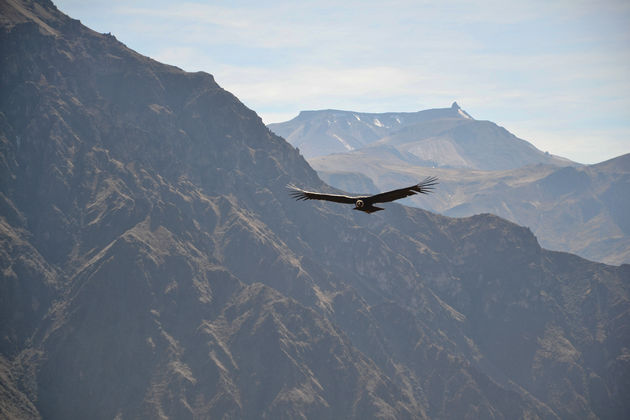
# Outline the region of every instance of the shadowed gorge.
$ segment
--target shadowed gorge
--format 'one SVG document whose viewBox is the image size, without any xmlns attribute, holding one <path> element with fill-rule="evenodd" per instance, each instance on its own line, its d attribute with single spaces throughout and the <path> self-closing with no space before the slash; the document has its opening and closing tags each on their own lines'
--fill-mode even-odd
<svg viewBox="0 0 630 420">
<path fill-rule="evenodd" d="M 285 192 L 289 182 L 334 194 L 292 146 L 268 130 L 257 115 L 205 73 L 188 73 L 137 54 L 111 36 L 97 33 L 61 13 L 47 0 L 8 0 L 0 3 L 0 211 L 0 415 L 9 418 L 384 418 L 622 418 L 630 414 L 629 390 L 629 265 L 609 266 L 541 248 L 530 230 L 489 214 L 457 219 L 391 203 L 385 212 L 367 215 L 333 203 L 297 203 Z"/>
</svg>

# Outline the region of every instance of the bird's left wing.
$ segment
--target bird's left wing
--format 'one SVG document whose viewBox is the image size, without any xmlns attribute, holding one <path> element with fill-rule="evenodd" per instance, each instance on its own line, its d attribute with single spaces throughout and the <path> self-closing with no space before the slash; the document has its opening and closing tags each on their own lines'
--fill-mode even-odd
<svg viewBox="0 0 630 420">
<path fill-rule="evenodd" d="M 354 204 L 358 198 L 343 195 L 329 194 L 325 194 L 314 192 L 306 191 L 299 188 L 293 185 L 286 186 L 291 190 L 290 195 L 294 198 L 298 200 L 322 200 L 348 204 Z"/>
<path fill-rule="evenodd" d="M 427 177 L 421 182 L 415 185 L 405 188 L 390 191 L 371 196 L 365 200 L 374 203 L 378 203 L 389 202 L 420 193 L 425 194 L 432 192 L 436 184 L 437 186 L 437 177 Z"/>
</svg>

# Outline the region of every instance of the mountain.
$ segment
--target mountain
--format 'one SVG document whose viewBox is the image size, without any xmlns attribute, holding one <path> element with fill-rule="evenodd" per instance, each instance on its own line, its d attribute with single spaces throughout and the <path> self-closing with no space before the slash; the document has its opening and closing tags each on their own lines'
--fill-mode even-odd
<svg viewBox="0 0 630 420">
<path fill-rule="evenodd" d="M 307 160 L 336 153 L 346 153 L 355 151 L 377 157 L 383 152 L 396 153 L 409 163 L 426 166 L 494 170 L 514 169 L 529 164 L 552 164 L 564 166 L 573 165 L 569 160 L 550 155 L 537 149 L 531 144 L 517 137 L 492 122 L 475 120 L 454 102 L 450 108 L 425 110 L 413 113 L 392 113 L 372 114 L 333 110 L 315 111 L 302 111 L 295 119 L 282 123 L 268 124 L 269 129 L 283 137 L 300 150 Z"/>
<path fill-rule="evenodd" d="M 630 221 L 625 204 L 610 198 L 630 194 L 630 183 L 627 176 L 630 166 L 623 160 L 613 168 L 605 169 L 596 165 L 584 166 L 541 151 L 492 122 L 475 120 L 454 102 L 450 108 L 426 110 L 414 113 L 393 113 L 371 114 L 348 111 L 304 111 L 291 121 L 268 125 L 270 130 L 287 138 L 308 160 L 326 182 L 339 189 L 355 193 L 374 193 L 416 183 L 421 177 L 438 175 L 442 182 L 440 196 L 407 199 L 405 203 L 458 218 L 483 213 L 492 213 L 531 228 L 545 248 L 576 253 L 586 258 L 611 264 L 630 263 L 630 238 L 625 227 Z"/>
<path fill-rule="evenodd" d="M 581 255 L 587 258 L 612 264 L 630 263 L 630 200 L 625 197 L 630 197 L 630 153 L 603 163 L 581 167 L 549 168 L 532 167 L 532 175 L 539 174 L 526 181 L 527 175 L 508 174 L 495 180 L 494 186 L 488 181 L 476 188 L 464 188 L 456 194 L 463 203 L 443 210 L 444 214 L 459 217 L 477 213 L 490 212 L 525 226 L 530 226 L 545 248 L 563 250 Z"/>
<path fill-rule="evenodd" d="M 623 197 L 630 196 L 630 155 L 626 155 L 595 165 L 558 167 L 554 165 L 534 165 L 506 171 L 487 171 L 426 167 L 421 163 L 411 164 L 397 151 L 383 146 L 378 154 L 361 149 L 349 154 L 337 154 L 311 159 L 310 162 L 322 178 L 331 185 L 346 191 L 374 193 L 412 184 L 427 176 L 439 176 L 440 182 L 438 194 L 407 199 L 404 203 L 455 217 L 464 217 L 482 213 L 492 213 L 522 225 L 530 227 L 545 248 L 575 253 L 592 260 L 613 264 L 630 263 L 630 231 L 628 231 L 630 207 Z"/>
<path fill-rule="evenodd" d="M 451 108 L 426 110 L 413 113 L 363 113 L 337 110 L 303 111 L 295 118 L 286 122 L 267 125 L 272 131 L 285 138 L 292 144 L 300 149 L 303 155 L 308 158 L 317 156 L 354 150 L 365 146 L 401 129 L 424 121 L 436 119 L 473 119 L 462 110 L 455 102 Z"/>
<path fill-rule="evenodd" d="M 0 3 L 0 90 L 0 312 L 0 414 L 7 418 L 566 418 L 624 418 L 630 413 L 628 340 L 630 266 L 612 267 L 540 248 L 531 231 L 490 214 L 455 219 L 391 203 L 382 214 L 368 216 L 336 204 L 294 202 L 284 188 L 288 182 L 333 192 L 292 146 L 268 130 L 257 115 L 205 73 L 189 73 L 139 55 L 108 34 L 98 34 L 59 12 L 48 0 L 11 0 Z"/>
</svg>

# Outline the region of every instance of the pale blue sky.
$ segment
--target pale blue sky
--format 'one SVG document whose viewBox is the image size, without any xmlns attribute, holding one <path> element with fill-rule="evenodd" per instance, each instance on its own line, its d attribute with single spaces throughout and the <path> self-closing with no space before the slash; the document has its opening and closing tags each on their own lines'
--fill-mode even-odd
<svg viewBox="0 0 630 420">
<path fill-rule="evenodd" d="M 268 123 L 291 119 L 301 110 L 331 108 L 366 112 L 412 111 L 449 106 L 454 100 L 475 118 L 493 121 L 543 150 L 584 163 L 595 163 L 630 151 L 630 0 L 513 1 L 497 0 L 463 1 L 372 1 L 368 0 L 266 1 L 76 0 L 60 0 L 55 2 L 60 9 L 98 32 L 110 32 L 129 47 L 158 60 L 191 71 L 203 70 L 214 75 L 218 83 L 254 110 Z"/>
</svg>

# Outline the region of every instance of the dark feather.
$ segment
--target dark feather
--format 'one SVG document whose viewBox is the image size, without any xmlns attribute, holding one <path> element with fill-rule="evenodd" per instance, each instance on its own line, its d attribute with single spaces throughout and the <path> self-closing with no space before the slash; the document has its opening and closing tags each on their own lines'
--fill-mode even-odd
<svg viewBox="0 0 630 420">
<path fill-rule="evenodd" d="M 289 194 L 294 198 L 298 200 L 322 200 L 335 202 L 347 204 L 353 204 L 361 197 L 352 197 L 343 195 L 329 194 L 325 194 L 314 192 L 306 191 L 299 188 L 293 185 L 286 186 L 291 190 Z"/>
<path fill-rule="evenodd" d="M 391 202 L 403 198 L 414 195 L 418 193 L 425 194 L 432 192 L 437 182 L 437 177 L 427 177 L 421 182 L 415 185 L 408 187 L 378 194 L 371 196 L 365 199 L 366 202 L 375 203 Z"/>
</svg>

